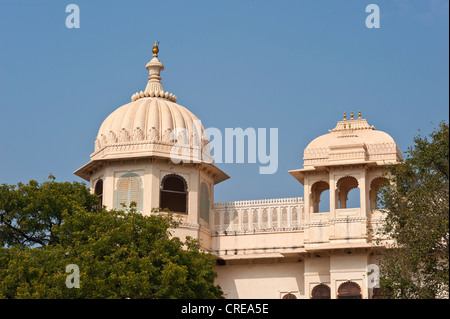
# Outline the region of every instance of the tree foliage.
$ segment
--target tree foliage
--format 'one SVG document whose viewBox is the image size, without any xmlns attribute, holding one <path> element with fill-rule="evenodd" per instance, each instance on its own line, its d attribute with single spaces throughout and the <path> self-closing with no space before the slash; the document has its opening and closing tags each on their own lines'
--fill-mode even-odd
<svg viewBox="0 0 450 319">
<path fill-rule="evenodd" d="M 97 202 L 92 200 L 88 190 L 77 183 L 58 183 L 52 180 L 41 185 L 31 181 L 28 185 L 9 186 L 3 185 L 0 194 L 0 214 L 8 218 L 1 222 L 0 234 L 4 248 L 0 248 L 0 298 L 219 298 L 222 293 L 221 288 L 213 283 L 216 276 L 214 270 L 215 258 L 211 255 L 200 251 L 198 241 L 188 238 L 183 243 L 179 238 L 171 236 L 170 230 L 178 225 L 172 214 L 143 216 L 132 207 L 128 212 L 104 209 L 96 211 L 90 209 Z M 78 265 L 80 272 L 80 288 L 66 288 L 66 266 L 70 264 Z"/>
<path fill-rule="evenodd" d="M 62 216 L 65 212 L 70 215 L 79 211 L 90 211 L 98 201 L 96 195 L 91 195 L 89 190 L 84 183 L 74 182 L 55 182 L 55 178 L 50 174 L 49 180 L 40 184 L 36 181 L 32 180 L 27 184 L 10 185 L 4 184 L 0 185 L 0 247 L 17 245 L 26 246 L 43 246 L 57 242 L 57 239 L 53 230 L 53 226 L 62 224 Z"/>
<path fill-rule="evenodd" d="M 415 136 L 413 146 L 408 149 L 406 159 L 402 163 L 389 167 L 390 185 L 382 188 L 379 197 L 380 203 L 385 213 L 385 222 L 380 234 L 382 238 L 392 238 L 396 241 L 383 254 L 380 265 L 382 287 L 390 292 L 393 298 L 433 298 L 448 295 L 449 283 L 449 137 L 448 124 L 443 122 L 427 137 Z"/>
</svg>

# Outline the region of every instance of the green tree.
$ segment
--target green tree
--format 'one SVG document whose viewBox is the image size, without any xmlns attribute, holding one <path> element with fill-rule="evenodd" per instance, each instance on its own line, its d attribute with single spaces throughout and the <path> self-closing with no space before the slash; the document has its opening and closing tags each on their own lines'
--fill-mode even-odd
<svg viewBox="0 0 450 319">
<path fill-rule="evenodd" d="M 57 240 L 53 231 L 53 226 L 62 224 L 62 213 L 72 214 L 78 211 L 87 211 L 91 210 L 93 205 L 97 204 L 98 200 L 95 195 L 91 195 L 89 190 L 84 183 L 74 182 L 56 182 L 54 176 L 50 175 L 49 180 L 40 184 L 36 181 L 32 180 L 27 184 L 10 185 L 4 184 L 0 185 L 0 247 L 16 245 L 27 246 L 43 246 L 56 242 Z"/>
<path fill-rule="evenodd" d="M 406 158 L 402 163 L 389 167 L 388 174 L 391 183 L 380 190 L 379 201 L 385 212 L 385 221 L 380 233 L 380 238 L 392 238 L 396 242 L 383 252 L 380 264 L 380 282 L 385 291 L 389 291 L 393 298 L 434 298 L 448 294 L 449 288 L 449 137 L 448 124 L 443 122 L 427 137 L 415 136 L 413 146 L 408 149 Z"/>
<path fill-rule="evenodd" d="M 58 222 L 47 223 L 42 214 L 30 214 L 27 209 L 22 213 L 22 202 L 18 200 L 17 209 L 10 209 L 14 204 L 2 202 L 15 196 L 0 198 L 0 207 L 8 207 L 8 212 L 14 211 L 14 215 L 3 214 L 16 217 L 15 222 L 0 229 L 2 238 L 7 238 L 7 247 L 0 248 L 0 298 L 219 298 L 222 294 L 221 288 L 213 283 L 216 276 L 214 269 L 215 258 L 210 254 L 201 251 L 197 240 L 188 238 L 183 242 L 179 238 L 171 236 L 171 232 L 178 224 L 171 213 L 143 215 L 135 210 L 135 206 L 131 207 L 128 212 L 102 209 L 98 211 L 88 209 L 97 202 L 90 202 L 90 195 L 86 198 L 90 204 L 68 208 L 61 204 L 61 212 L 58 216 Z M 70 264 L 78 265 L 80 273 L 80 288 L 66 288 L 66 266 Z M 4 192 L 21 198 L 14 192 L 23 186 L 14 187 L 2 185 Z M 37 226 L 35 233 L 31 227 L 25 229 L 22 224 L 28 219 L 39 218 L 31 224 Z M 34 200 L 26 199 L 27 207 L 34 204 Z M 61 185 L 53 185 L 53 189 L 66 189 Z M 78 184 L 72 188 L 79 195 Z M 35 241 L 37 237 L 47 239 L 41 242 Z M 53 198 L 54 192 L 45 193 Z M 33 188 L 43 188 L 33 183 Z M 47 184 L 58 184 L 53 180 Z M 58 199 L 69 204 L 69 200 Z"/>
</svg>

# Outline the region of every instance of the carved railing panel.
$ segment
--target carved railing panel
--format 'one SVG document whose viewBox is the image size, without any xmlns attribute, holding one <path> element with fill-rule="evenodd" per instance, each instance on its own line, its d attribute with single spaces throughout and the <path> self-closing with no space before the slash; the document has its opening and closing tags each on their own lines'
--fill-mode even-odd
<svg viewBox="0 0 450 319">
<path fill-rule="evenodd" d="M 284 231 L 301 229 L 301 221 L 303 210 L 303 198 L 299 197 L 293 198 L 286 198 L 242 201 L 214 203 L 213 207 L 211 229 L 217 233 L 233 232 L 238 233 L 248 233 L 278 231 Z"/>
</svg>

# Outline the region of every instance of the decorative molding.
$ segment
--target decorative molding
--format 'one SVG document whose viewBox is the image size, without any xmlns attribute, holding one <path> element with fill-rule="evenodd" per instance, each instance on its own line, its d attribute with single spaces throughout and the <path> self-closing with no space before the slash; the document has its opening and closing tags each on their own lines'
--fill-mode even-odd
<svg viewBox="0 0 450 319">
<path fill-rule="evenodd" d="M 202 226 L 198 223 L 182 223 L 177 227 L 181 228 L 185 228 L 199 230 L 201 227 Z"/>
<path fill-rule="evenodd" d="M 330 274 L 339 273 L 353 273 L 360 272 L 367 273 L 367 270 L 365 269 L 336 269 L 334 270 L 330 270 Z"/>
<path fill-rule="evenodd" d="M 344 218 L 337 218 L 329 219 L 329 223 L 341 223 L 358 222 L 363 222 L 367 221 L 367 217 L 346 217 Z"/>
<path fill-rule="evenodd" d="M 212 235 L 215 236 L 224 236 L 243 235 L 247 235 L 264 233 L 277 232 L 288 232 L 299 231 L 303 231 L 304 228 L 301 226 L 297 226 L 299 227 L 289 227 L 267 228 L 263 229 L 243 230 L 223 230 L 219 231 L 215 230 L 211 230 Z"/>
<path fill-rule="evenodd" d="M 329 271 L 328 273 L 310 272 L 306 272 L 305 271 L 304 276 L 330 276 L 330 275 Z M 312 284 L 314 284 L 313 282 Z"/>
<path fill-rule="evenodd" d="M 172 150 L 176 143 L 169 141 L 165 142 L 144 140 L 136 141 L 130 141 L 124 142 L 118 142 L 110 143 L 105 145 L 98 142 L 96 144 L 102 147 L 91 154 L 91 159 L 104 158 L 109 155 L 113 155 L 118 153 L 123 154 L 123 152 L 132 152 L 136 151 L 143 152 L 141 151 L 157 152 L 166 157 L 170 157 Z M 198 160 L 199 148 L 200 147 L 194 146 L 176 144 L 177 149 L 181 151 L 182 154 L 189 154 L 188 158 L 192 161 L 194 160 Z M 204 159 L 201 161 L 205 162 L 212 163 L 214 159 L 206 154 L 203 154 Z M 115 138 L 115 133 L 111 132 L 110 136 L 111 139 Z M 123 139 L 126 139 L 126 133 L 122 133 Z"/>
<path fill-rule="evenodd" d="M 253 259 L 255 254 L 277 253 L 290 252 L 293 250 L 303 249 L 305 247 L 302 245 L 299 246 L 293 246 L 287 247 L 289 246 L 275 247 L 262 248 L 258 247 L 248 248 L 225 249 L 218 249 L 211 252 L 217 256 L 230 256 L 237 255 L 243 257 L 250 254 Z M 277 256 L 273 258 L 278 258 Z"/>
<path fill-rule="evenodd" d="M 336 126 L 333 130 L 329 130 L 329 132 L 336 132 L 340 131 L 349 132 L 356 130 L 375 130 L 375 126 L 369 126 L 369 125 L 366 119 L 350 119 L 352 120 L 347 120 L 339 121 Z"/>
</svg>

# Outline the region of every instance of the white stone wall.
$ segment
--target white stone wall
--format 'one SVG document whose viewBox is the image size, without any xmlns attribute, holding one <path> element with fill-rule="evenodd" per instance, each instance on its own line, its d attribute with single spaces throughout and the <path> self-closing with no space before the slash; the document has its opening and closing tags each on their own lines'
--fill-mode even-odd
<svg viewBox="0 0 450 319">
<path fill-rule="evenodd" d="M 292 262 L 286 263 L 275 260 L 259 260 L 249 264 L 239 264 L 237 263 L 224 266 L 216 266 L 216 271 L 218 274 L 217 282 L 221 287 L 224 293 L 224 297 L 228 299 L 281 299 L 285 294 L 290 293 L 294 294 L 299 300 L 304 294 L 304 264 L 300 262 Z"/>
</svg>

